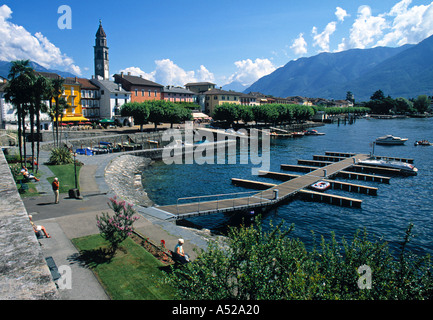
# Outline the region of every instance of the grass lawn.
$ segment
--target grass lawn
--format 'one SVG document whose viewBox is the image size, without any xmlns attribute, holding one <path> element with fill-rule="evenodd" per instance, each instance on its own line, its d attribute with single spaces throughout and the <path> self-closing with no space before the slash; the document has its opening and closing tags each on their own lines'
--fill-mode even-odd
<svg viewBox="0 0 433 320">
<path fill-rule="evenodd" d="M 54 176 L 46 178 L 51 184 L 56 176 L 58 177 L 60 184 L 60 193 L 68 193 L 69 189 L 75 188 L 75 179 L 74 164 L 70 164 L 66 165 L 49 165 L 48 168 L 53 172 Z M 77 165 L 76 169 L 77 171 L 77 184 L 79 189 L 79 174 L 81 167 Z"/>
<path fill-rule="evenodd" d="M 174 290 L 171 286 L 161 283 L 165 276 L 163 269 L 164 265 L 151 254 L 142 247 L 129 238 L 124 241 L 112 259 L 106 254 L 106 250 L 108 243 L 98 234 L 71 240 L 79 250 L 81 255 L 80 259 L 88 266 L 92 269 L 104 286 L 107 292 L 113 300 L 171 300 L 175 299 Z"/>
</svg>

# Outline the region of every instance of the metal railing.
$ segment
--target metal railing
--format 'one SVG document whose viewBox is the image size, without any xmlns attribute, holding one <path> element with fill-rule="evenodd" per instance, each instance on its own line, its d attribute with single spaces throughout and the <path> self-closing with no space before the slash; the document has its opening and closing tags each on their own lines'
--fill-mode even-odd
<svg viewBox="0 0 433 320">
<path fill-rule="evenodd" d="M 215 210 L 220 210 L 220 206 L 221 202 L 224 201 L 226 205 L 228 201 L 233 201 L 231 206 L 224 205 L 221 209 L 233 209 L 237 207 L 248 207 L 251 205 L 261 205 L 266 202 L 267 203 L 276 200 L 273 198 L 269 199 L 263 194 L 264 192 L 251 191 L 249 192 L 244 192 L 224 194 L 209 195 L 192 197 L 179 198 L 177 199 L 176 208 L 177 213 L 179 216 L 179 202 L 185 200 L 197 200 L 182 204 L 187 205 L 189 204 L 198 206 L 196 211 L 187 212 L 190 213 L 195 212 L 200 213 L 200 204 L 204 203 L 203 199 L 217 198 L 211 201 L 215 202 L 216 206 Z M 247 199 L 246 203 L 242 205 L 235 205 L 236 200 L 243 199 L 243 198 Z M 237 196 L 244 196 L 249 195 L 248 197 L 236 197 Z M 255 199 L 254 203 L 252 203 L 251 199 Z M 229 198 L 223 198 L 224 197 L 231 197 Z M 259 198 L 259 201 L 255 200 Z M 205 202 L 210 202 L 209 200 Z"/>
</svg>

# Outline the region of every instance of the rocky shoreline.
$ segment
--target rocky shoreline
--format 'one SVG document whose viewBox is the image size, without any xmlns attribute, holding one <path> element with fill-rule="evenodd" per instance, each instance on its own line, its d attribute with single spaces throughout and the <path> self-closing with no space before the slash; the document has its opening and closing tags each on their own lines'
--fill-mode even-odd
<svg viewBox="0 0 433 320">
<path fill-rule="evenodd" d="M 105 170 L 105 180 L 114 193 L 120 198 L 131 204 L 145 207 L 149 207 L 153 205 L 153 202 L 151 201 L 143 187 L 142 180 L 142 171 L 154 161 L 152 160 L 141 156 L 129 155 L 121 155 L 114 158 L 107 166 Z"/>
</svg>

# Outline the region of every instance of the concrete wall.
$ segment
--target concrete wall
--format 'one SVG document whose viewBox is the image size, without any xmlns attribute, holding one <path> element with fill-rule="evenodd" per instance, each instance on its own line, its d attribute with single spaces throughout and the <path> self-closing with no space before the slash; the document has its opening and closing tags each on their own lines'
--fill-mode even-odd
<svg viewBox="0 0 433 320">
<path fill-rule="evenodd" d="M 58 291 L 42 253 L 39 243 L 31 226 L 29 221 L 28 214 L 17 190 L 14 180 L 2 151 L 0 150 L 0 189 L 0 299 L 5 300 L 44 300 L 59 299 Z"/>
</svg>

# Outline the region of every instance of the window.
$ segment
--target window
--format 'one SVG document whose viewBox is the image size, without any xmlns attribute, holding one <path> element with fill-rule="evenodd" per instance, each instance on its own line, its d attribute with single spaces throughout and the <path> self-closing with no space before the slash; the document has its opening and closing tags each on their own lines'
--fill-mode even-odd
<svg viewBox="0 0 433 320">
<path fill-rule="evenodd" d="M 151 97 L 151 90 L 148 90 L 148 96 Z"/>
<path fill-rule="evenodd" d="M 138 89 L 135 89 L 135 96 L 138 96 Z"/>
<path fill-rule="evenodd" d="M 218 96 L 214 96 L 214 100 L 218 100 Z"/>
<path fill-rule="evenodd" d="M 145 92 L 143 88 L 142 90 L 142 97 L 146 96 L 145 95 Z"/>
<path fill-rule="evenodd" d="M 154 96 L 157 97 L 157 90 L 154 91 Z"/>
</svg>

